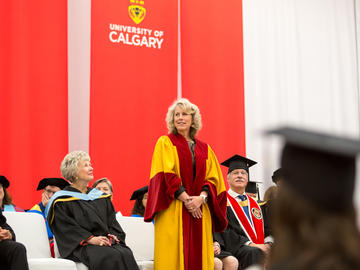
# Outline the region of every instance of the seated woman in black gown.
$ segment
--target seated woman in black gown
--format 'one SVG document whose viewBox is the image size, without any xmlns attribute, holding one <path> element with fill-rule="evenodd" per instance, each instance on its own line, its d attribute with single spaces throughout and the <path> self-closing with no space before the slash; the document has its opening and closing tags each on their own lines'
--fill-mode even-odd
<svg viewBox="0 0 360 270">
<path fill-rule="evenodd" d="M 61 172 L 64 178 L 70 181 L 71 185 L 58 192 L 52 197 L 47 206 L 46 212 L 48 221 L 56 239 L 60 254 L 64 258 L 82 262 L 91 270 L 139 269 L 137 265 L 132 252 L 125 244 L 125 234 L 116 219 L 114 208 L 111 201 L 111 195 L 105 194 L 97 189 L 92 189 L 88 187 L 88 183 L 93 180 L 93 169 L 90 162 L 90 158 L 87 153 L 80 151 L 75 151 L 68 154 L 64 159 L 61 165 Z"/>
</svg>

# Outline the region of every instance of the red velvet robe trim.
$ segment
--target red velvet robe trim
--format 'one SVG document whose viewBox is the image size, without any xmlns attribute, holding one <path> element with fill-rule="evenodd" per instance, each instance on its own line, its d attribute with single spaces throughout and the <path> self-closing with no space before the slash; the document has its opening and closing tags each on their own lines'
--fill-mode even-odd
<svg viewBox="0 0 360 270">
<path fill-rule="evenodd" d="M 212 183 L 204 180 L 206 175 L 206 161 L 208 157 L 208 145 L 196 139 L 195 149 L 196 171 L 195 180 L 193 174 L 192 155 L 186 139 L 181 135 L 170 134 L 169 137 L 174 146 L 176 146 L 180 167 L 180 172 L 181 180 L 175 173 L 169 173 L 159 172 L 150 180 L 149 191 L 149 198 L 153 198 L 147 201 L 144 220 L 148 222 L 152 221 L 157 213 L 162 210 L 168 208 L 174 198 L 174 194 L 179 188 L 181 184 L 185 187 L 186 191 L 190 196 L 199 195 L 203 187 L 207 186 L 210 192 L 209 196 L 208 205 L 211 213 L 213 229 L 218 232 L 225 230 L 227 225 L 226 210 L 226 193 L 225 191 L 217 195 L 216 188 Z M 186 270 L 197 270 L 202 269 L 202 220 L 193 218 L 191 214 L 183 207 L 182 218 L 183 224 L 184 265 Z"/>
<path fill-rule="evenodd" d="M 235 212 L 234 214 L 238 217 L 240 221 L 243 228 L 245 229 L 247 234 L 252 242 L 258 244 L 264 244 L 264 228 L 262 215 L 261 214 L 261 219 L 255 218 L 252 209 L 255 208 L 261 213 L 261 210 L 259 206 L 256 202 L 255 200 L 248 196 L 247 196 L 249 203 L 249 210 L 252 222 L 253 222 L 254 226 L 251 224 L 244 211 L 237 201 L 232 196 L 228 194 L 227 196 L 232 208 Z"/>
<path fill-rule="evenodd" d="M 227 225 L 226 212 L 226 192 L 217 197 L 216 188 L 211 182 L 205 181 L 206 173 L 206 162 L 208 158 L 208 145 L 196 139 L 195 142 L 195 155 L 196 173 L 194 178 L 193 172 L 192 155 L 188 143 L 184 137 L 180 135 L 169 134 L 169 137 L 175 147 L 176 146 L 179 159 L 180 169 L 180 173 L 183 185 L 190 196 L 198 196 L 204 186 L 208 187 L 210 192 L 208 205 L 211 212 L 213 227 L 220 231 L 225 229 Z M 185 270 L 197 270 L 202 269 L 202 240 L 202 220 L 194 218 L 192 216 L 184 206 L 183 209 L 183 232 L 184 250 Z"/>
<path fill-rule="evenodd" d="M 144 216 L 144 221 L 149 222 L 153 220 L 155 216 L 158 212 L 168 208 L 174 198 L 174 194 L 179 188 L 181 184 L 181 180 L 176 174 L 172 173 L 168 173 L 160 172 L 155 175 L 150 181 L 148 192 L 148 197 L 151 198 L 147 203 Z"/>
</svg>

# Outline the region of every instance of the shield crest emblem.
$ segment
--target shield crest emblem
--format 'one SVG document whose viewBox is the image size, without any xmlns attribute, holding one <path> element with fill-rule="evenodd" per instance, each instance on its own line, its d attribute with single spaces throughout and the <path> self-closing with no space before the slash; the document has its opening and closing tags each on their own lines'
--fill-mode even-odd
<svg viewBox="0 0 360 270">
<path fill-rule="evenodd" d="M 130 5 L 128 8 L 130 18 L 137 24 L 138 24 L 144 20 L 146 13 L 146 9 L 144 7 L 137 5 Z"/>
<path fill-rule="evenodd" d="M 262 215 L 260 210 L 254 207 L 254 208 L 251 209 L 251 211 L 254 217 L 260 220 L 262 217 Z"/>
</svg>

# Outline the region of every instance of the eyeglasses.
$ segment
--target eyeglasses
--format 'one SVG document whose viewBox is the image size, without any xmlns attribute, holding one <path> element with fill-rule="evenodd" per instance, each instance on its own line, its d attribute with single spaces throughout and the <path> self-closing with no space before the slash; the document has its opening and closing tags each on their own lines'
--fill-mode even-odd
<svg viewBox="0 0 360 270">
<path fill-rule="evenodd" d="M 230 173 L 230 174 L 234 176 L 237 175 L 247 175 L 248 173 L 244 170 L 242 170 L 236 171 L 235 170 Z"/>
<path fill-rule="evenodd" d="M 55 192 L 48 189 L 44 189 L 45 192 L 49 195 L 54 194 L 56 191 Z"/>
</svg>

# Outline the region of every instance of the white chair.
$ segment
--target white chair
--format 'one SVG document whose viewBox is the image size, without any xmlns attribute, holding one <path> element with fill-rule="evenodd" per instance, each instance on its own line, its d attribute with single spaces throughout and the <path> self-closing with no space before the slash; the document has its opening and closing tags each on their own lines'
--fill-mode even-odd
<svg viewBox="0 0 360 270">
<path fill-rule="evenodd" d="M 120 213 L 116 213 L 116 218 L 119 223 L 126 234 L 126 244 L 130 247 L 133 252 L 135 258 L 140 270 L 153 270 L 154 246 L 154 225 L 151 223 L 145 223 L 142 218 L 130 217 L 124 216 Z M 77 270 L 88 270 L 87 266 L 81 263 L 76 263 Z M 54 245 L 55 257 L 60 259 L 60 255 L 55 241 Z"/>
<path fill-rule="evenodd" d="M 80 262 L 75 262 L 76 268 L 78 270 L 88 270 L 88 267 L 84 264 Z M 57 245 L 55 237 L 54 238 L 54 250 L 55 258 L 59 258 L 59 259 L 61 258 Z"/>
<path fill-rule="evenodd" d="M 51 255 L 48 237 L 44 218 L 40 215 L 36 213 L 12 212 L 3 212 L 8 224 L 12 227 L 16 235 L 16 240 L 21 243 L 26 247 L 29 266 L 30 270 L 76 270 L 76 264 L 71 260 L 51 258 Z"/>
<path fill-rule="evenodd" d="M 116 218 L 117 220 L 126 234 L 126 244 L 130 247 L 139 266 L 140 270 L 153 270 L 154 248 L 154 223 L 145 223 L 143 218 L 122 216 L 117 213 Z"/>
</svg>

